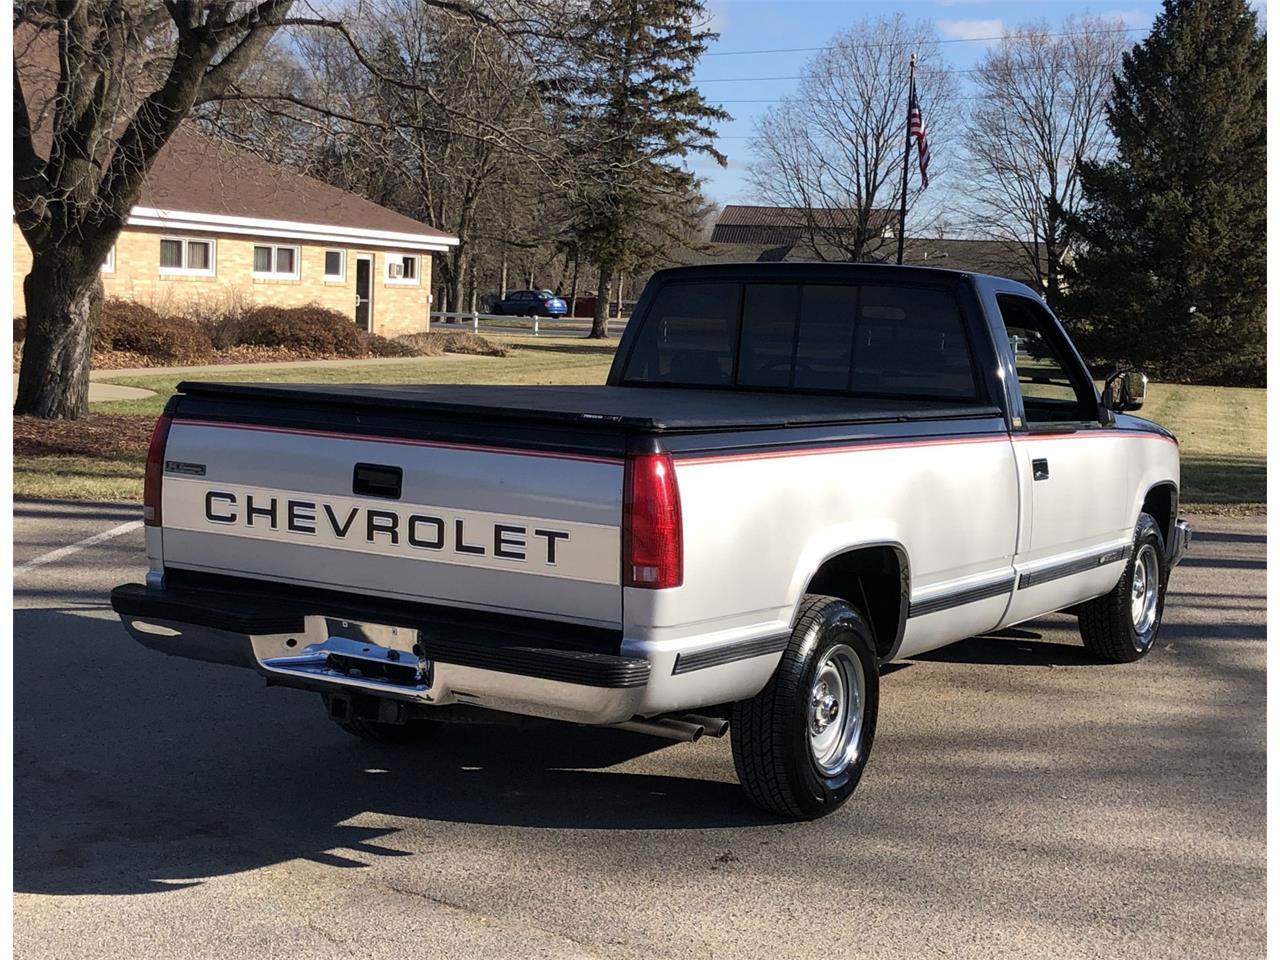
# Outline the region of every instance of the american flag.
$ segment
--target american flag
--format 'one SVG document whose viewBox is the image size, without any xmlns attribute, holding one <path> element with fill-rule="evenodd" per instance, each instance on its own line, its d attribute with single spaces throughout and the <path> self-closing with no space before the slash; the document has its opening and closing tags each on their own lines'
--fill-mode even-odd
<svg viewBox="0 0 1280 960">
<path fill-rule="evenodd" d="M 927 140 L 927 130 L 913 85 L 911 92 L 909 111 L 909 136 L 916 137 L 921 177 L 922 189 L 927 188 L 929 181 L 928 175 L 929 151 Z"/>
</svg>

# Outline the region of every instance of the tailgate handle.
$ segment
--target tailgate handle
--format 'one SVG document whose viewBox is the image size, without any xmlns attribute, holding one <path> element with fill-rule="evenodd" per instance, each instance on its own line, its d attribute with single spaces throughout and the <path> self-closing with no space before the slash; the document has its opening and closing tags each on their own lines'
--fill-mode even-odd
<svg viewBox="0 0 1280 960">
<path fill-rule="evenodd" d="M 354 494 L 390 499 L 399 499 L 401 495 L 402 479 L 403 472 L 401 467 L 362 463 L 357 463 L 354 468 L 353 489 Z"/>
</svg>

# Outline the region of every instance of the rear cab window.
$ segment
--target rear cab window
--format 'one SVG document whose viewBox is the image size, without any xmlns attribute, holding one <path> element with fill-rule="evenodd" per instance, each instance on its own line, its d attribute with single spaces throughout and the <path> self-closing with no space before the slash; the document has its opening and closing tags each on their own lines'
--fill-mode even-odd
<svg viewBox="0 0 1280 960">
<path fill-rule="evenodd" d="M 874 283 L 750 283 L 712 281 L 669 284 L 658 290 L 623 370 L 623 384 L 659 384 L 867 396 L 977 401 L 981 395 L 962 314 L 954 292 L 929 286 Z"/>
</svg>

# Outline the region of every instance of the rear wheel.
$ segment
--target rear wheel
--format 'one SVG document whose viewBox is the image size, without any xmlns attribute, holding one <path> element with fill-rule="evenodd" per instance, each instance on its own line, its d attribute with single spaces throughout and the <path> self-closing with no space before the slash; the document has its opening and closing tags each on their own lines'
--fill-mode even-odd
<svg viewBox="0 0 1280 960">
<path fill-rule="evenodd" d="M 1153 645 L 1161 623 L 1169 570 L 1163 537 L 1158 524 L 1150 515 L 1142 514 L 1135 529 L 1134 544 L 1130 559 L 1123 574 L 1113 590 L 1107 594 L 1082 604 L 1079 609 L 1079 627 L 1086 649 L 1099 658 L 1111 662 L 1133 662 L 1146 655 Z"/>
<path fill-rule="evenodd" d="M 730 729 L 735 765 L 740 782 L 754 803 L 770 812 L 797 819 L 813 819 L 828 814 L 844 803 L 856 788 L 871 752 L 878 709 L 878 664 L 869 627 L 861 615 L 846 602 L 832 597 L 807 595 L 779 667 L 764 689 L 752 699 L 734 704 Z"/>
</svg>

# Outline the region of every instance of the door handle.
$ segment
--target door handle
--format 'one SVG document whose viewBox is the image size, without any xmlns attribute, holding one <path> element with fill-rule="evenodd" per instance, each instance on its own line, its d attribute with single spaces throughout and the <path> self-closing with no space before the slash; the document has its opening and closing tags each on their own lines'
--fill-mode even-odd
<svg viewBox="0 0 1280 960">
<path fill-rule="evenodd" d="M 1049 479 L 1049 467 L 1047 459 L 1043 458 L 1032 459 L 1033 475 L 1033 480 L 1038 481 Z"/>
</svg>

